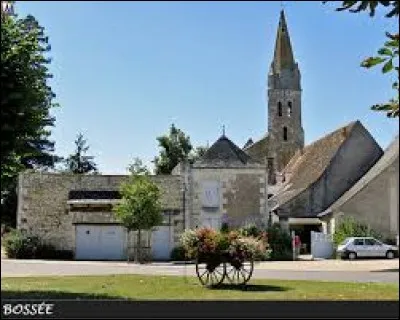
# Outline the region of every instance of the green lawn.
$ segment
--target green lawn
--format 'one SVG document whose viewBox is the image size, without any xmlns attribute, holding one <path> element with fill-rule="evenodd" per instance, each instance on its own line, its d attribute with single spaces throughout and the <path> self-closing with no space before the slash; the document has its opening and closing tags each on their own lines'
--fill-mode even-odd
<svg viewBox="0 0 400 320">
<path fill-rule="evenodd" d="M 179 299 L 202 300 L 209 299 L 216 300 L 237 299 L 246 300 L 261 299 L 294 300 L 382 300 L 399 299 L 398 284 L 354 283 L 327 282 L 311 281 L 253 280 L 244 288 L 227 285 L 223 285 L 215 290 L 202 287 L 196 277 L 161 276 L 127 275 L 113 275 L 111 276 L 79 276 L 51 277 L 19 278 L 2 278 L 1 285 L 2 295 L 15 298 L 41 298 L 45 297 L 74 299 L 79 298 L 99 298 L 154 299 Z"/>
</svg>

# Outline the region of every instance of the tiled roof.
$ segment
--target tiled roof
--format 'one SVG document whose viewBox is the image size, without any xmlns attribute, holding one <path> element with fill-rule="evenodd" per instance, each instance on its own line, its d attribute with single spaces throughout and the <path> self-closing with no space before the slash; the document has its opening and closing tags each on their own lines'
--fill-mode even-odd
<svg viewBox="0 0 400 320">
<path fill-rule="evenodd" d="M 253 159 L 236 145 L 229 139 L 224 135 L 222 135 L 207 151 L 199 160 L 194 163 L 194 167 L 199 166 L 214 166 L 218 167 L 231 166 L 238 166 L 240 167 L 255 164 L 253 165 L 258 165 L 259 163 Z"/>
<path fill-rule="evenodd" d="M 338 129 L 298 151 L 289 162 L 283 171 L 286 181 L 285 180 L 286 187 L 274 197 L 270 200 L 277 202 L 281 205 L 291 200 L 295 197 L 302 191 L 306 189 L 313 183 L 318 180 L 327 168 L 338 150 L 347 138 L 356 124 L 362 125 L 359 121 L 355 121 Z"/>
<path fill-rule="evenodd" d="M 397 136 L 393 142 L 389 146 L 385 151 L 383 155 L 369 171 L 351 188 L 345 193 L 335 202 L 326 210 L 321 214 L 321 216 L 334 210 L 340 207 L 356 195 L 362 190 L 373 180 L 381 173 L 397 161 L 398 164 L 399 158 L 399 137 Z"/>
</svg>

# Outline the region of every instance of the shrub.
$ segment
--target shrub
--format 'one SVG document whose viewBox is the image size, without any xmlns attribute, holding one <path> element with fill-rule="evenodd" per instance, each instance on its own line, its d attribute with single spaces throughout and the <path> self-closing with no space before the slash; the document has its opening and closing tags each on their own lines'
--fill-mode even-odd
<svg viewBox="0 0 400 320">
<path fill-rule="evenodd" d="M 382 239 L 382 236 L 367 225 L 363 223 L 357 221 L 351 217 L 345 217 L 338 225 L 335 230 L 334 236 L 333 237 L 335 245 L 338 245 L 343 242 L 346 238 L 351 237 L 373 237 L 380 240 Z"/>
<path fill-rule="evenodd" d="M 188 261 L 189 259 L 190 258 L 186 257 L 186 252 L 184 247 L 182 246 L 177 246 L 173 248 L 171 252 L 170 257 L 172 261 Z"/>
<path fill-rule="evenodd" d="M 36 253 L 40 245 L 40 239 L 36 236 L 31 235 L 23 233 L 18 230 L 11 230 L 4 238 L 4 248 L 6 253 L 9 258 L 24 259 L 31 259 L 36 257 Z"/>
<path fill-rule="evenodd" d="M 280 261 L 288 260 L 292 260 L 292 251 L 291 238 L 290 234 L 281 228 L 278 223 L 266 229 L 269 247 L 271 251 L 269 258 L 269 260 Z"/>
<path fill-rule="evenodd" d="M 9 232 L 4 238 L 4 247 L 7 257 L 17 259 L 46 259 L 67 260 L 71 260 L 73 257 L 73 252 L 69 250 L 58 250 L 52 245 L 43 243 L 39 237 L 32 235 L 30 235 L 14 229 Z"/>
</svg>

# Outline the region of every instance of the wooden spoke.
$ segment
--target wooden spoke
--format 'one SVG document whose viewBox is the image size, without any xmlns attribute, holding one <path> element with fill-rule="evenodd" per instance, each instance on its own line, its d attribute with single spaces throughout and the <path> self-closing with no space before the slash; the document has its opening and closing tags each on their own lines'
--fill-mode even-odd
<svg viewBox="0 0 400 320">
<path fill-rule="evenodd" d="M 244 284 L 246 284 L 250 279 L 252 275 L 254 267 L 253 261 L 245 261 L 239 266 L 234 266 L 229 263 L 227 263 L 226 268 L 226 276 L 228 279 L 230 283 L 239 285 Z"/>
<path fill-rule="evenodd" d="M 196 273 L 198 277 L 200 282 L 202 285 L 211 287 L 212 286 L 216 286 L 222 283 L 225 277 L 225 266 L 222 262 L 217 266 L 213 268 L 213 267 L 205 263 L 201 263 L 197 262 L 196 265 Z"/>
</svg>

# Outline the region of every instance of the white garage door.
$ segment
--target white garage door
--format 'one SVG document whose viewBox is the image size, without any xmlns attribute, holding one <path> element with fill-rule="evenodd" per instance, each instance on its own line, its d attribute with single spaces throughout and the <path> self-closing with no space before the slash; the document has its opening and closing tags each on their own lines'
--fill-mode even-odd
<svg viewBox="0 0 400 320">
<path fill-rule="evenodd" d="M 125 260 L 125 255 L 124 244 L 126 235 L 125 230 L 122 226 L 114 225 L 76 225 L 76 239 L 75 258 L 78 260 Z"/>
<path fill-rule="evenodd" d="M 170 226 L 158 226 L 152 233 L 151 240 L 151 244 L 152 260 L 169 260 L 171 251 L 172 250 L 170 234 Z"/>
</svg>

